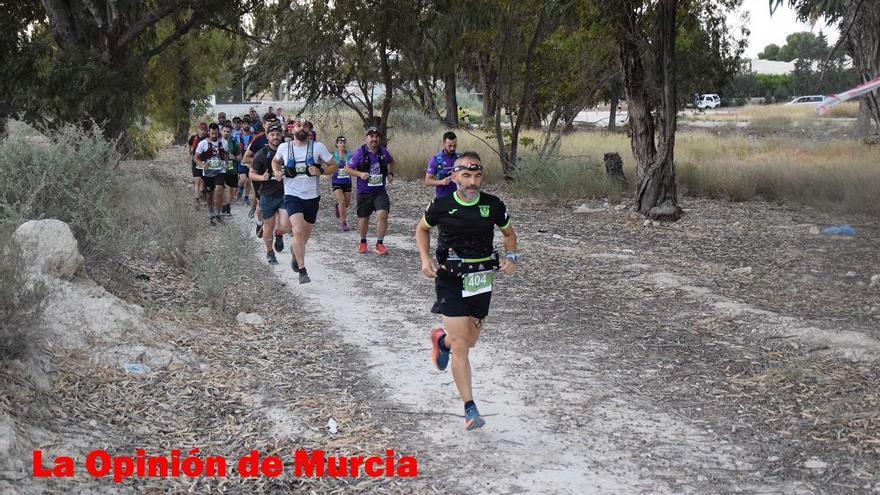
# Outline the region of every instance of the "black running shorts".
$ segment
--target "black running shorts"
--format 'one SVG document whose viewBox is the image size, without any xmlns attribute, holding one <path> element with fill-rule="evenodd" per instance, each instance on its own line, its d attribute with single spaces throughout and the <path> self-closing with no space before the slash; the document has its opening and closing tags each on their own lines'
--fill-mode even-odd
<svg viewBox="0 0 880 495">
<path fill-rule="evenodd" d="M 491 291 L 466 298 L 462 297 L 462 279 L 458 277 L 447 277 L 440 272 L 435 280 L 436 300 L 431 311 L 448 317 L 460 317 L 469 316 L 480 320 L 485 319 L 488 314 L 491 301 Z"/>
<path fill-rule="evenodd" d="M 214 176 L 209 177 L 207 176 L 203 177 L 204 187 L 203 192 L 210 192 L 214 191 L 216 187 L 223 188 L 225 183 L 225 174 L 219 174 Z"/>
<path fill-rule="evenodd" d="M 357 218 L 369 218 L 374 211 L 390 211 L 390 199 L 386 191 L 382 189 L 382 191 L 374 194 L 360 193 L 357 196 Z"/>
<path fill-rule="evenodd" d="M 238 175 L 233 171 L 227 171 L 225 174 L 225 186 L 232 188 L 236 188 L 238 185 Z"/>
</svg>

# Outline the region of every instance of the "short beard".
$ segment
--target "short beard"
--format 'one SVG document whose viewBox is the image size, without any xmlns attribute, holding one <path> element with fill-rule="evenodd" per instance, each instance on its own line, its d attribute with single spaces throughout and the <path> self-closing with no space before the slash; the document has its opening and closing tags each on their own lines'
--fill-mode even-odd
<svg viewBox="0 0 880 495">
<path fill-rule="evenodd" d="M 459 196 L 466 201 L 471 201 L 475 199 L 479 193 L 479 188 L 474 188 L 473 190 L 469 190 L 464 188 L 458 187 Z"/>
<path fill-rule="evenodd" d="M 295 133 L 295 138 L 299 141 L 305 141 L 309 138 L 309 133 L 304 131 L 300 131 Z"/>
</svg>

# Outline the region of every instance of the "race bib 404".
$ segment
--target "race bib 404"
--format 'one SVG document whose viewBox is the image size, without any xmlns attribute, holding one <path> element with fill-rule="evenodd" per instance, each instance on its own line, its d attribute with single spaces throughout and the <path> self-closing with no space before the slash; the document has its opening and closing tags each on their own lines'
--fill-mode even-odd
<svg viewBox="0 0 880 495">
<path fill-rule="evenodd" d="M 462 297 L 466 298 L 491 291 L 494 278 L 494 272 L 490 270 L 471 273 L 464 275 L 463 282 Z"/>
</svg>

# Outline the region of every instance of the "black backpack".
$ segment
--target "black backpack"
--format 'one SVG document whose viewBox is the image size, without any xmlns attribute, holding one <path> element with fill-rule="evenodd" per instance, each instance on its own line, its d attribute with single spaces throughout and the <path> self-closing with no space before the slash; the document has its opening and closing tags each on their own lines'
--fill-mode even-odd
<svg viewBox="0 0 880 495">
<path fill-rule="evenodd" d="M 366 145 L 361 145 L 362 161 L 358 166 L 357 170 L 363 172 L 370 172 L 370 162 L 368 149 Z M 385 156 L 382 148 L 380 145 L 377 152 L 378 161 L 381 175 L 386 176 L 388 175 L 388 168 L 385 160 Z"/>
</svg>

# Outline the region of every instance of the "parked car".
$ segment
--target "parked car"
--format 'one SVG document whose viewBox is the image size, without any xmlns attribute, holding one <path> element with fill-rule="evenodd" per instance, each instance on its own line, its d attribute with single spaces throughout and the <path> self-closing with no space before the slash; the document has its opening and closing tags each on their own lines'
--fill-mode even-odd
<svg viewBox="0 0 880 495">
<path fill-rule="evenodd" d="M 696 104 L 697 108 L 702 109 L 713 109 L 717 108 L 721 106 L 721 100 L 719 95 L 715 94 L 702 94 Z"/>
<path fill-rule="evenodd" d="M 798 97 L 787 103 L 787 105 L 805 104 L 809 104 L 818 105 L 825 101 L 826 97 L 821 95 L 810 95 L 808 96 L 802 96 Z"/>
</svg>

